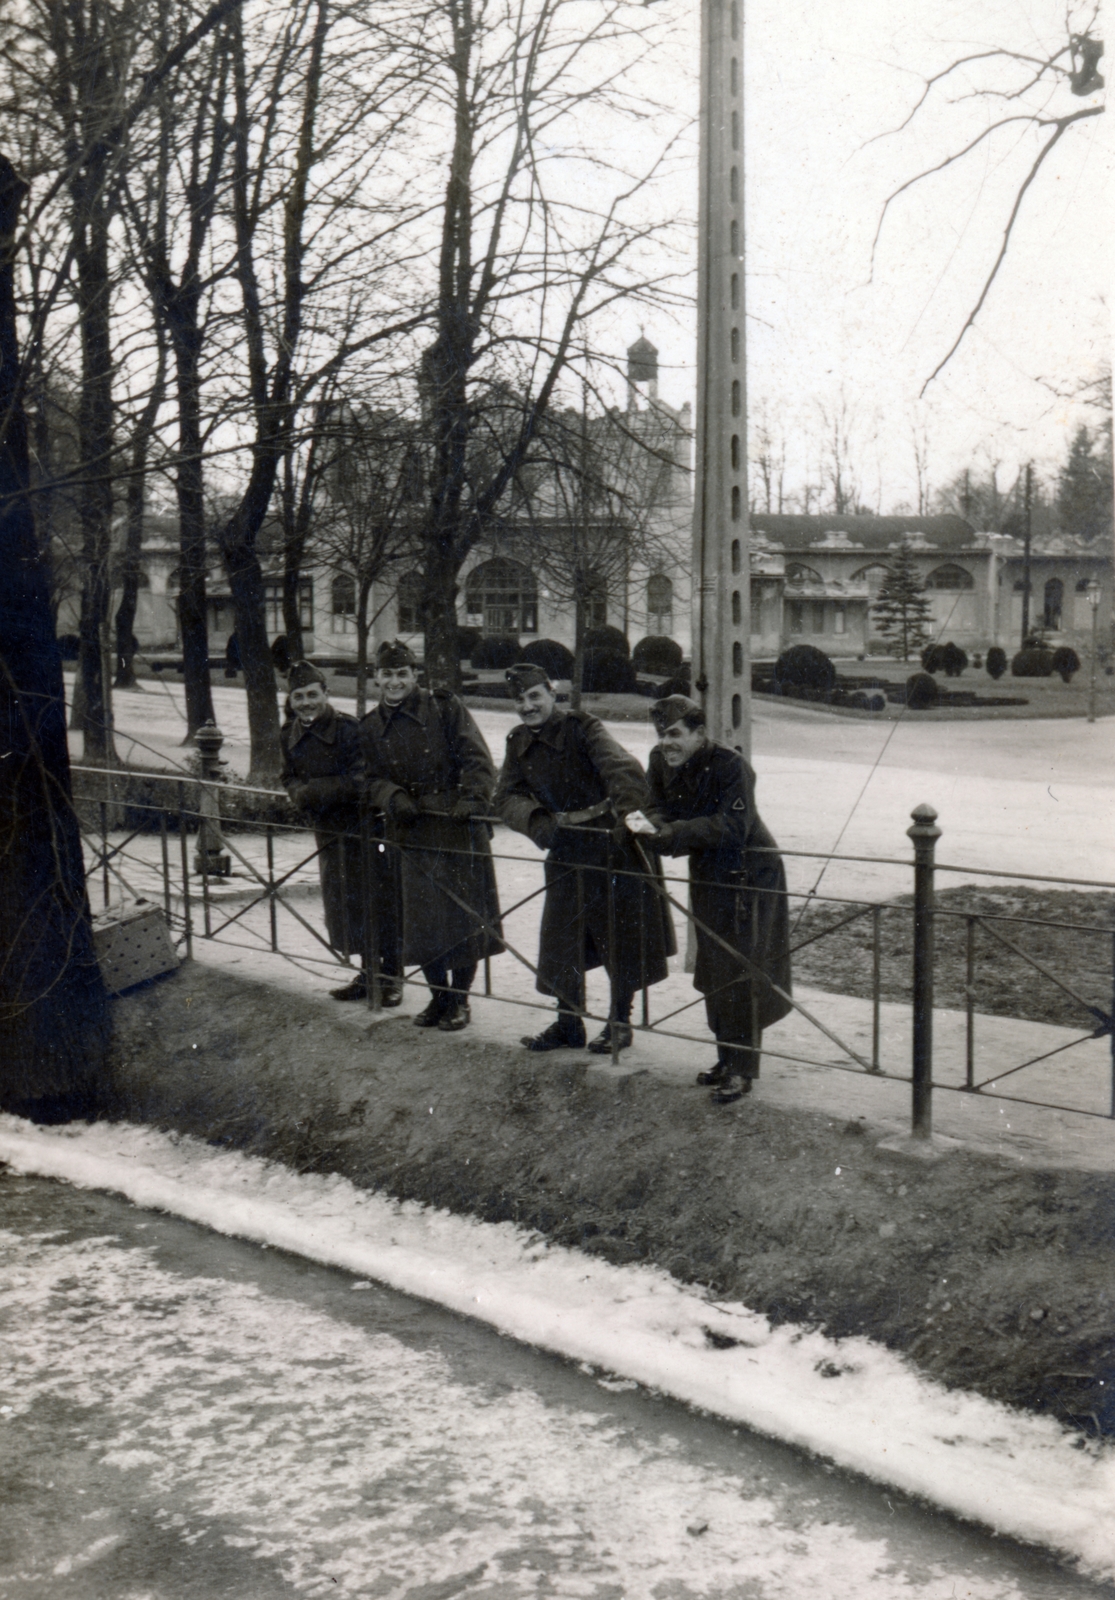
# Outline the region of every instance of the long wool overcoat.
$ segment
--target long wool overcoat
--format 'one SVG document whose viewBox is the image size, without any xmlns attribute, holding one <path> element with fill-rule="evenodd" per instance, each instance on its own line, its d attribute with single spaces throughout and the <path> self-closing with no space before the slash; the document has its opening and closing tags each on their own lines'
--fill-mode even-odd
<svg viewBox="0 0 1115 1600">
<path fill-rule="evenodd" d="M 311 820 L 317 845 L 326 924 L 331 947 L 345 956 L 362 953 L 364 934 L 364 897 L 360 837 L 360 798 L 364 780 L 364 767 L 357 719 L 335 710 L 330 704 L 308 729 L 295 717 L 280 729 L 283 755 L 282 780 L 292 801 Z"/>
<path fill-rule="evenodd" d="M 546 891 L 542 919 L 536 989 L 577 1001 L 584 971 L 603 964 L 613 981 L 632 990 L 657 983 L 667 975 L 667 957 L 676 950 L 672 918 L 627 835 L 617 845 L 609 831 L 623 815 L 648 805 L 646 778 L 637 760 L 623 749 L 590 713 L 558 710 L 537 731 L 520 724 L 508 735 L 505 762 L 495 800 L 496 812 L 511 828 L 530 837 L 545 837 L 548 821 L 561 813 L 580 812 L 610 799 L 611 812 L 581 824 L 558 828 L 545 863 Z M 614 905 L 610 927 L 608 904 L 608 880 L 612 883 Z"/>
<path fill-rule="evenodd" d="M 648 772 L 650 804 L 647 814 L 652 821 L 675 825 L 669 855 L 689 855 L 691 907 L 696 924 L 697 948 L 694 986 L 705 995 L 719 1038 L 749 1040 L 753 1023 L 760 1030 L 786 1015 L 792 1007 L 770 984 L 790 994 L 789 918 L 784 868 L 773 838 L 757 814 L 754 772 L 738 753 L 710 741 L 680 768 L 669 768 L 658 749 L 652 751 Z M 740 963 L 704 930 L 717 934 L 751 963 Z"/>
<path fill-rule="evenodd" d="M 476 819 L 456 820 L 444 815 L 462 798 L 489 808 L 495 783 L 495 768 L 482 734 L 462 701 L 445 691 L 416 689 L 396 709 L 378 704 L 360 723 L 369 802 L 388 815 L 388 834 L 399 860 L 403 961 L 423 966 L 444 962 L 451 968 L 462 968 L 503 950 L 499 929 L 499 908 L 488 824 Z M 396 825 L 389 820 L 392 796 L 403 789 L 418 806 L 421 814 L 413 822 Z"/>
</svg>

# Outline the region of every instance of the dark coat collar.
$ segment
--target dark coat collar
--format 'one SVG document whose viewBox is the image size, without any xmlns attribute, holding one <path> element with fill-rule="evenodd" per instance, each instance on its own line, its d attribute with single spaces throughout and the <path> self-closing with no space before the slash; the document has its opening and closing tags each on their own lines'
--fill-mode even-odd
<svg viewBox="0 0 1115 1600">
<path fill-rule="evenodd" d="M 288 747 L 292 749 L 305 737 L 312 735 L 321 742 L 331 746 L 335 742 L 337 733 L 337 714 L 332 704 L 328 704 L 320 716 L 307 729 L 296 716 Z"/>
<path fill-rule="evenodd" d="M 536 741 L 558 750 L 563 747 L 568 713 L 555 707 L 547 721 L 536 729 L 520 723 L 520 732 L 532 743 Z"/>
<path fill-rule="evenodd" d="M 398 706 L 389 708 L 381 700 L 376 709 L 385 728 L 397 717 L 404 716 L 425 727 L 429 717 L 429 693 L 417 686 Z"/>
</svg>

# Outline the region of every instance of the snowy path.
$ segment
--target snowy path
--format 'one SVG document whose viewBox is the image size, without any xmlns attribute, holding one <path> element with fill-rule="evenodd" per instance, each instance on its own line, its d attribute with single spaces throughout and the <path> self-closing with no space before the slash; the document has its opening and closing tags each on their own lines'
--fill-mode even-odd
<svg viewBox="0 0 1115 1600">
<path fill-rule="evenodd" d="M 646 1393 L 668 1394 L 1015 1536 L 1061 1549 L 1103 1580 L 1115 1573 L 1110 1511 L 1114 1462 L 1045 1422 L 930 1384 L 868 1340 L 831 1341 L 703 1298 L 655 1270 L 611 1267 L 514 1230 L 384 1201 L 337 1179 L 315 1179 L 149 1131 L 104 1126 L 43 1131 L 4 1117 L 0 1122 L 4 1326 L 7 1357 L 0 1414 L 12 1531 L 0 1583 L 4 1593 L 67 1600 L 267 1600 L 285 1594 L 435 1597 L 581 1596 L 599 1600 L 803 1600 L 1068 1600 L 1111 1592 L 1025 1551 Z M 19 1179 L 17 1173 L 53 1175 L 290 1255 L 225 1242 L 117 1200 Z M 476 1321 L 583 1364 L 580 1372 L 490 1337 Z M 474 1318 L 463 1322 L 375 1290 L 371 1278 Z"/>
</svg>

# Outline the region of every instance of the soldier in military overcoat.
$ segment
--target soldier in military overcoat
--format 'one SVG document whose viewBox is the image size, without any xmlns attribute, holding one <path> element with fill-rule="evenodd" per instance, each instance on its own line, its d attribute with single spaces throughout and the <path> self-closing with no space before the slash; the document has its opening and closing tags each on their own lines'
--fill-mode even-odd
<svg viewBox="0 0 1115 1600">
<path fill-rule="evenodd" d="M 660 741 L 652 752 L 648 770 L 650 802 L 646 815 L 658 830 L 639 841 L 659 854 L 688 855 L 697 946 L 694 986 L 705 995 L 708 1023 L 718 1042 L 718 1064 L 712 1072 L 698 1074 L 698 1083 L 711 1085 L 713 1100 L 723 1104 L 741 1098 L 759 1075 L 762 1030 L 790 1012 L 789 920 L 785 873 L 774 840 L 760 818 L 755 803 L 755 774 L 740 754 L 708 739 L 703 708 L 683 695 L 675 695 L 655 703 L 651 713 Z"/>
<path fill-rule="evenodd" d="M 337 711 L 329 702 L 325 678 L 317 668 L 305 661 L 294 664 L 289 675 L 288 719 L 279 733 L 283 753 L 282 780 L 293 803 L 309 817 L 315 830 L 326 925 L 330 946 L 345 957 L 364 956 L 366 885 L 363 878 L 360 805 L 365 773 L 357 719 Z M 381 969 L 387 978 L 397 975 L 396 940 L 392 924 L 393 896 L 386 891 L 382 869 L 372 878 L 377 900 Z M 335 998 L 346 1002 L 367 997 L 366 976 L 361 971 L 352 983 L 331 992 Z M 386 981 L 380 991 L 383 1004 L 391 1006 L 401 1003 L 401 984 Z"/>
<path fill-rule="evenodd" d="M 446 691 L 419 688 L 416 657 L 398 640 L 382 644 L 376 656 L 380 701 L 360 724 L 369 802 L 384 812 L 399 862 L 403 962 L 421 966 L 431 989 L 431 1001 L 415 1020 L 417 1025 L 455 1032 L 470 1022 L 468 996 L 480 959 L 502 952 L 500 916 L 487 815 L 495 782 L 495 768 L 482 734 L 462 700 Z"/>
<path fill-rule="evenodd" d="M 610 1052 L 614 1030 L 618 1049 L 631 1044 L 630 1010 L 636 990 L 663 980 L 676 945 L 668 910 L 622 824 L 623 816 L 648 804 L 645 775 L 637 760 L 622 748 L 590 713 L 558 708 L 552 683 L 540 667 L 519 663 L 506 673 L 523 724 L 508 734 L 505 761 L 494 804 L 497 814 L 548 853 L 536 988 L 558 999 L 558 1018 L 547 1030 L 522 1042 L 535 1051 L 584 1046 L 584 974 L 603 964 L 612 983 L 609 1023 L 588 1048 L 598 1053 Z"/>
</svg>

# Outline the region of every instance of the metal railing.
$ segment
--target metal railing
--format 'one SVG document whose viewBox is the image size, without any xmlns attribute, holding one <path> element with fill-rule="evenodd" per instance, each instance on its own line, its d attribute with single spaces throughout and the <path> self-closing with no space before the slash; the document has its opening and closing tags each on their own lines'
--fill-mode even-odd
<svg viewBox="0 0 1115 1600">
<path fill-rule="evenodd" d="M 987 879 L 1115 891 L 1115 884 L 943 865 L 935 860 L 940 831 L 933 808 L 921 804 L 912 813 L 913 860 L 784 850 L 782 857 L 902 868 L 913 873 L 911 905 L 755 888 L 749 893 L 780 894 L 811 908 L 824 904 L 840 913 L 832 924 L 789 943 L 790 956 L 866 918 L 871 918 L 871 1051 L 863 1055 L 795 996 L 783 996 L 799 1017 L 840 1051 L 843 1061 L 820 1060 L 763 1044 L 762 1053 L 774 1059 L 842 1070 L 911 1085 L 911 1132 L 914 1140 L 930 1140 L 933 1090 L 949 1090 L 1079 1115 L 1115 1118 L 1115 927 L 1093 927 L 1004 914 L 943 909 L 937 904 L 936 879 L 940 871 Z M 154 876 L 171 932 L 189 957 L 197 938 L 235 944 L 229 932 L 247 932 L 250 912 L 266 907 L 266 929 L 250 929 L 256 943 L 249 945 L 305 964 L 352 965 L 292 901 L 298 876 L 317 866 L 318 844 L 295 848 L 296 860 L 276 863 L 276 844 L 313 840 L 312 829 L 299 823 L 243 821 L 221 816 L 221 798 L 270 807 L 286 802 L 285 793 L 222 782 L 212 775 L 216 751 L 199 779 L 74 767 L 75 799 L 88 857 L 88 882 L 99 882 L 104 905 L 110 905 L 114 886 L 130 896 L 138 892 L 125 870 Z M 977 1069 L 976 970 L 980 933 L 1052 984 L 1089 1018 L 1090 1031 L 1044 1052 L 980 1078 Z M 940 918 L 962 918 L 966 929 L 965 1072 L 961 1085 L 933 1079 L 935 929 Z M 1103 1036 L 1111 1039 L 1109 1103 L 1103 1111 L 998 1090 L 1003 1080 Z M 1001 931 L 1006 923 L 1059 928 L 1107 937 L 1112 954 L 1109 1010 L 1082 995 L 1070 980 L 1050 970 Z M 884 917 L 909 916 L 912 934 L 910 1072 L 885 1071 L 881 1061 L 882 983 L 881 941 Z M 737 962 L 742 977 L 771 982 L 753 960 L 695 917 L 687 901 L 690 879 L 660 872 L 644 855 L 640 873 L 618 867 L 611 855 L 604 866 L 580 865 L 578 872 L 606 874 L 611 948 L 615 949 L 614 893 L 619 877 L 648 875 L 667 906 Z M 373 851 L 404 853 L 412 847 L 396 835 L 373 833 L 372 819 L 365 815 L 358 835 L 364 911 L 363 956 L 370 1010 L 382 1008 L 382 990 L 376 897 L 370 890 Z M 649 991 L 644 987 L 638 1030 L 679 1041 L 706 1044 L 709 1036 L 665 1026 L 706 1000 L 702 993 L 653 1021 Z M 278 913 L 281 906 L 322 954 L 314 956 L 281 948 Z M 214 886 L 226 883 L 233 860 L 250 885 L 245 902 L 232 911 Z M 553 1004 L 495 992 L 490 958 L 484 959 L 483 994 L 495 1000 L 550 1011 Z M 165 792 L 160 800 L 121 799 L 124 785 L 136 778 Z M 546 892 L 544 883 L 500 910 L 502 923 Z M 493 849 L 492 861 L 541 866 L 544 861 Z M 537 968 L 501 933 L 506 953 L 536 977 Z M 497 932 L 484 916 L 441 885 L 489 933 Z M 264 847 L 262 862 L 239 847 L 248 837 Z M 136 841 L 157 838 L 156 852 L 138 852 Z M 417 968 L 395 981 L 424 983 Z M 618 1060 L 618 1030 L 612 1029 L 612 1059 Z M 188 840 L 198 834 L 192 870 Z M 585 1008 L 586 1020 L 610 1020 Z"/>
</svg>

